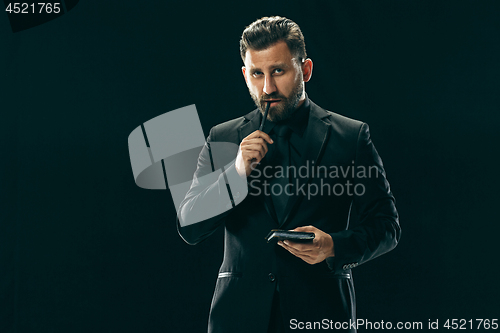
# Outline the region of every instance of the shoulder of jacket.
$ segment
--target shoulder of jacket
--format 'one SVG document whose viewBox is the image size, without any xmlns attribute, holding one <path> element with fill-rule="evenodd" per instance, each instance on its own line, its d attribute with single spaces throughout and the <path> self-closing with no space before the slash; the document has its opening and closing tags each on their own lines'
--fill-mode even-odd
<svg viewBox="0 0 500 333">
<path fill-rule="evenodd" d="M 230 141 L 233 137 L 238 135 L 238 129 L 258 114 L 258 110 L 256 109 L 240 117 L 233 119 L 227 121 L 216 125 L 212 127 L 210 131 L 210 135 L 212 136 L 212 140 L 222 141 L 226 140 Z"/>
<path fill-rule="evenodd" d="M 336 127 L 341 128 L 345 131 L 352 131 L 359 132 L 364 125 L 368 125 L 361 121 L 347 117 L 338 113 L 325 109 L 313 103 L 312 104 L 313 108 L 316 108 L 317 112 L 315 113 L 322 115 L 322 120 L 327 122 L 331 124 L 332 126 Z"/>
</svg>

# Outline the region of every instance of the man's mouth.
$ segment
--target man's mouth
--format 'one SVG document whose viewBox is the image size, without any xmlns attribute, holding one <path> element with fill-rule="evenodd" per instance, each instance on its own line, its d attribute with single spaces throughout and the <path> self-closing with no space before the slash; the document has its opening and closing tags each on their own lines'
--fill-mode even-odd
<svg viewBox="0 0 500 333">
<path fill-rule="evenodd" d="M 270 102 L 271 103 L 270 106 L 273 107 L 271 106 L 275 106 L 282 100 L 278 99 L 271 99 L 263 101 L 266 103 Z"/>
</svg>

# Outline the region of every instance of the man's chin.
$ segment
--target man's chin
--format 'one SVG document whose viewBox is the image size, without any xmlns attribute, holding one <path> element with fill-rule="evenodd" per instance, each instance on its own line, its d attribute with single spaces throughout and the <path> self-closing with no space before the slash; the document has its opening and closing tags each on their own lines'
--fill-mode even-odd
<svg viewBox="0 0 500 333">
<path fill-rule="evenodd" d="M 286 119 L 290 117 L 292 113 L 293 112 L 285 112 L 285 110 L 271 110 L 271 107 L 268 114 L 269 121 L 270 120 L 273 122 L 278 122 Z"/>
</svg>

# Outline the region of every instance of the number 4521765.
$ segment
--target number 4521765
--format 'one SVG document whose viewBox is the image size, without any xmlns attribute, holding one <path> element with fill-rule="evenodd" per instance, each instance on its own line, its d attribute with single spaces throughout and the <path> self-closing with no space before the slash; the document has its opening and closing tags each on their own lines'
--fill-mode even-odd
<svg viewBox="0 0 500 333">
<path fill-rule="evenodd" d="M 43 14 L 41 13 L 49 14 L 53 14 L 51 13 L 57 14 L 61 12 L 60 3 L 8 3 L 8 4 L 5 10 L 11 14 Z"/>
</svg>

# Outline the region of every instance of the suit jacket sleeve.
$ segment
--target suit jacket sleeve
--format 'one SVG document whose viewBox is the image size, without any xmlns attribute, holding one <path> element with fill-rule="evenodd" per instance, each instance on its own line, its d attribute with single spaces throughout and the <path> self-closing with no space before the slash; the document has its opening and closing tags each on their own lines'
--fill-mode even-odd
<svg viewBox="0 0 500 333">
<path fill-rule="evenodd" d="M 205 239 L 215 232 L 217 228 L 224 224 L 224 219 L 230 212 L 235 205 L 242 201 L 243 197 L 235 202 L 232 197 L 232 193 L 240 190 L 244 193 L 247 189 L 247 184 L 246 179 L 238 174 L 235 168 L 234 161 L 226 166 L 215 163 L 213 158 L 211 145 L 215 140 L 215 130 L 212 128 L 205 144 L 200 153 L 197 164 L 197 168 L 193 177 L 192 184 L 184 199 L 181 203 L 179 207 L 177 219 L 177 228 L 180 235 L 188 244 L 194 245 Z"/>
<path fill-rule="evenodd" d="M 378 154 L 371 140 L 368 125 L 363 122 L 358 136 L 355 161 L 356 172 L 365 167 L 365 177 L 361 174 L 355 178 L 354 184 L 358 186 L 358 194 L 363 188 L 364 192 L 361 196 L 354 194 L 353 203 L 359 218 L 359 224 L 343 231 L 330 234 L 333 240 L 335 256 L 327 259 L 328 266 L 336 270 L 347 270 L 392 250 L 398 243 L 401 233 L 398 214 L 396 210 L 394 197 L 390 190 L 381 159 Z"/>
</svg>

